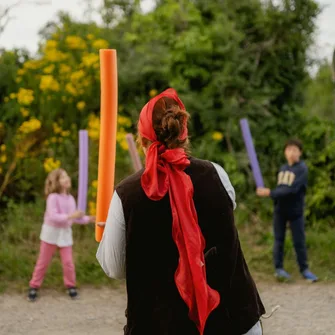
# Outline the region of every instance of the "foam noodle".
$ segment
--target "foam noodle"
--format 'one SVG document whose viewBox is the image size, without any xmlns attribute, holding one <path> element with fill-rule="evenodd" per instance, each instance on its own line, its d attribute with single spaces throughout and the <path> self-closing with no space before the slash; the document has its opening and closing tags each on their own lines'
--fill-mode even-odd
<svg viewBox="0 0 335 335">
<path fill-rule="evenodd" d="M 249 126 L 247 119 L 246 120 L 245 118 L 240 120 L 240 124 L 244 140 L 252 170 L 255 182 L 257 187 L 264 187 L 264 184 L 257 157 L 252 138 Z"/>
<path fill-rule="evenodd" d="M 115 169 L 116 147 L 117 117 L 118 100 L 117 61 L 116 50 L 106 49 L 100 50 L 100 66 L 101 88 L 101 101 L 100 124 L 99 160 L 98 173 L 97 205 L 96 222 L 106 222 L 109 206 L 112 198 L 114 187 Z M 97 242 L 100 242 L 103 234 L 103 228 L 95 225 L 95 237 Z"/>
<path fill-rule="evenodd" d="M 141 170 L 142 169 L 142 165 L 139 154 L 136 147 L 134 139 L 132 133 L 131 135 L 130 133 L 126 135 L 127 144 L 128 142 L 129 151 L 131 158 L 134 170 L 137 171 Z"/>
<path fill-rule="evenodd" d="M 85 130 L 80 130 L 79 133 L 79 175 L 78 190 L 78 194 L 77 205 L 79 210 L 86 212 L 87 204 L 88 179 L 88 132 Z"/>
</svg>

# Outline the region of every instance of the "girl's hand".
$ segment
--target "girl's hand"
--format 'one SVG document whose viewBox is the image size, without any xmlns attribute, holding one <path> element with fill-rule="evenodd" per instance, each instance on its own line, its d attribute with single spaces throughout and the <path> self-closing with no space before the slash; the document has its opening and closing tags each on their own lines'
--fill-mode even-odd
<svg viewBox="0 0 335 335">
<path fill-rule="evenodd" d="M 76 211 L 70 215 L 69 216 L 70 219 L 77 219 L 81 218 L 86 214 L 82 211 L 78 210 Z"/>
<path fill-rule="evenodd" d="M 103 222 L 99 222 L 96 224 L 100 227 L 105 227 L 105 224 L 107 223 Z"/>
<path fill-rule="evenodd" d="M 96 219 L 96 217 L 94 216 L 89 216 L 89 222 L 94 223 L 95 223 Z"/>
</svg>

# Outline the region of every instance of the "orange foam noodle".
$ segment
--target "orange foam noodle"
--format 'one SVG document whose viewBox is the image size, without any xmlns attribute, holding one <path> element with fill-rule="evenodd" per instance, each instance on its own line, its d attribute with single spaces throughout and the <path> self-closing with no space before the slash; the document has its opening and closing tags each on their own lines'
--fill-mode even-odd
<svg viewBox="0 0 335 335">
<path fill-rule="evenodd" d="M 102 49 L 100 52 L 100 67 L 101 89 L 100 133 L 99 152 L 97 199 L 96 222 L 106 222 L 108 212 L 114 189 L 115 170 L 116 148 L 117 119 L 118 99 L 117 61 L 116 50 L 112 49 Z M 97 242 L 101 242 L 104 228 L 95 225 L 95 238 Z"/>
</svg>

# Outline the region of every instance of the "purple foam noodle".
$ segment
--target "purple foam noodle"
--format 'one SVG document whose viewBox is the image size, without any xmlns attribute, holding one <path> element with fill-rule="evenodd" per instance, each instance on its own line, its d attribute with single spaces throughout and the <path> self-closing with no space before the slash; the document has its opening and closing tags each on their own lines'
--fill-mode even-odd
<svg viewBox="0 0 335 335">
<path fill-rule="evenodd" d="M 131 158 L 134 170 L 137 171 L 141 169 L 142 169 L 142 165 L 140 157 L 136 147 L 134 139 L 132 133 L 131 135 L 130 133 L 126 135 L 127 144 L 128 142 L 129 151 Z"/>
<path fill-rule="evenodd" d="M 255 182 L 257 187 L 264 187 L 264 184 L 263 179 L 259 165 L 251 134 L 249 126 L 247 119 L 244 118 L 240 120 L 240 124 L 246 148 L 251 166 Z"/>
<path fill-rule="evenodd" d="M 85 130 L 80 130 L 79 133 L 79 173 L 78 192 L 77 209 L 86 212 L 87 204 L 88 179 L 88 132 Z"/>
</svg>

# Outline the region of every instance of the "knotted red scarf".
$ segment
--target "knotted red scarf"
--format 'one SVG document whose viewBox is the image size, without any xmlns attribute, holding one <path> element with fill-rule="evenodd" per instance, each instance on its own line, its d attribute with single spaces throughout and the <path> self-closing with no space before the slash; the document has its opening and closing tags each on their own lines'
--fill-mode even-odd
<svg viewBox="0 0 335 335">
<path fill-rule="evenodd" d="M 180 148 L 172 149 L 167 149 L 164 144 L 158 142 L 153 126 L 153 112 L 156 102 L 163 97 L 171 98 L 176 101 L 181 109 L 186 110 L 175 90 L 170 88 L 152 99 L 144 106 L 141 112 L 138 127 L 140 135 L 152 142 L 147 151 L 145 170 L 141 178 L 141 184 L 144 191 L 149 198 L 156 201 L 161 199 L 169 192 L 173 220 L 172 227 L 172 235 L 179 252 L 179 264 L 175 274 L 175 283 L 182 298 L 188 306 L 190 319 L 194 321 L 200 333 L 203 334 L 206 321 L 209 315 L 218 305 L 220 301 L 219 293 L 208 286 L 206 279 L 206 273 L 204 255 L 205 241 L 198 223 L 198 219 L 193 200 L 194 189 L 191 179 L 183 170 L 191 164 L 184 150 Z M 181 140 L 186 139 L 188 134 L 187 127 L 187 121 L 185 119 L 184 130 L 180 137 Z"/>
</svg>

